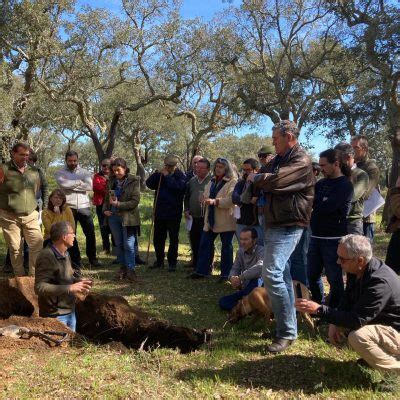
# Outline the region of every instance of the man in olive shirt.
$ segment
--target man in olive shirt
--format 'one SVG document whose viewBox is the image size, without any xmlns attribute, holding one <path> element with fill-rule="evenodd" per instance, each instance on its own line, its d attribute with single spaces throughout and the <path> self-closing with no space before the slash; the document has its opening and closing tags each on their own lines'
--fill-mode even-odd
<svg viewBox="0 0 400 400">
<path fill-rule="evenodd" d="M 90 280 L 84 280 L 78 281 L 74 276 L 74 271 L 71 264 L 71 260 L 67 250 L 73 245 L 75 235 L 73 227 L 68 222 L 63 221 L 55 223 L 51 228 L 50 233 L 51 244 L 41 251 L 37 259 L 35 274 L 35 291 L 38 295 L 39 313 L 40 317 L 53 317 L 58 319 L 72 330 L 75 331 L 76 327 L 75 306 L 75 295 L 80 294 L 85 295 L 89 293 L 92 283 Z"/>
<path fill-rule="evenodd" d="M 367 173 L 355 165 L 355 155 L 353 147 L 349 144 L 345 142 L 341 142 L 335 146 L 335 149 L 342 151 L 345 163 L 351 168 L 351 181 L 353 185 L 353 196 L 350 209 L 347 220 L 347 233 L 354 234 L 363 235 L 363 216 L 362 214 L 364 205 L 364 201 L 367 195 L 369 184 L 369 178 Z"/>
<path fill-rule="evenodd" d="M 8 247 L 15 276 L 21 276 L 25 275 L 23 263 L 23 246 L 21 246 L 21 237 L 23 236 L 29 247 L 29 275 L 33 276 L 35 263 L 37 257 L 43 245 L 43 239 L 38 220 L 37 203 L 36 196 L 41 184 L 39 171 L 36 167 L 29 165 L 29 146 L 24 143 L 18 143 L 13 146 L 11 152 L 12 160 L 0 167 L 0 226 L 3 230 L 4 237 Z"/>
</svg>

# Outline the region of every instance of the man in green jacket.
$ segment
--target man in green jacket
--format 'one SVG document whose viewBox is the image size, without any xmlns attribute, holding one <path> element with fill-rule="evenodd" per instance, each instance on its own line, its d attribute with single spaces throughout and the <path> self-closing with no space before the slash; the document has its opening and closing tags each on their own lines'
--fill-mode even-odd
<svg viewBox="0 0 400 400">
<path fill-rule="evenodd" d="M 369 182 L 368 189 L 365 196 L 367 200 L 374 190 L 378 188 L 379 183 L 380 171 L 375 160 L 370 158 L 368 153 L 368 141 L 365 135 L 357 135 L 352 137 L 351 144 L 354 150 L 355 154 L 355 162 L 357 163 L 357 167 L 361 169 L 367 173 L 369 178 Z M 363 218 L 363 226 L 364 236 L 368 237 L 372 243 L 373 242 L 374 234 L 375 217 L 375 213 L 373 213 Z"/>
<path fill-rule="evenodd" d="M 369 185 L 369 178 L 367 173 L 355 165 L 355 155 L 353 147 L 349 143 L 341 142 L 334 147 L 343 152 L 345 163 L 351 168 L 351 180 L 354 192 L 349 213 L 347 220 L 347 234 L 354 234 L 363 235 L 363 216 L 362 214 L 365 200 Z"/>
<path fill-rule="evenodd" d="M 14 271 L 15 276 L 21 276 L 25 275 L 23 263 L 23 248 L 21 245 L 21 238 L 23 237 L 27 243 L 29 248 L 29 275 L 33 276 L 36 259 L 43 245 L 43 239 L 38 220 L 36 194 L 40 187 L 40 175 L 36 167 L 29 165 L 29 146 L 24 143 L 19 142 L 13 146 L 11 152 L 12 160 L 4 164 L 0 168 L 0 226 L 3 230 L 4 237 L 8 248 L 10 252 L 11 261 Z"/>
<path fill-rule="evenodd" d="M 92 281 L 88 280 L 77 280 L 74 276 L 74 271 L 71 264 L 71 260 L 67 250 L 73 245 L 75 234 L 73 229 L 69 222 L 61 221 L 52 225 L 50 232 L 51 245 L 48 246 L 41 251 L 37 259 L 35 274 L 35 291 L 38 295 L 39 313 L 40 317 L 51 317 L 56 318 L 74 331 L 76 327 L 75 306 L 75 299 L 77 294 L 87 295 L 91 289 Z"/>
</svg>

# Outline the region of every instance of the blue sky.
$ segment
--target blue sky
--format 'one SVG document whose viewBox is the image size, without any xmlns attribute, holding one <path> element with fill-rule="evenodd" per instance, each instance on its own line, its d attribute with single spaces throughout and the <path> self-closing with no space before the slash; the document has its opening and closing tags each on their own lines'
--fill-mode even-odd
<svg viewBox="0 0 400 400">
<path fill-rule="evenodd" d="M 229 5 L 228 1 L 218 0 L 183 0 L 181 10 L 182 16 L 185 18 L 192 18 L 199 17 L 205 21 L 212 19 L 215 14 L 230 6 L 238 6 L 241 2 L 241 0 L 233 0 Z M 120 11 L 121 0 L 78 0 L 77 3 L 78 7 L 88 5 L 94 8 L 96 7 L 105 8 L 117 13 Z M 271 136 L 271 130 L 272 124 L 268 118 L 263 118 L 261 122 L 256 126 L 242 128 L 234 131 L 236 134 L 241 135 L 247 133 L 254 132 L 264 136 Z M 312 152 L 316 155 L 329 147 L 327 140 L 321 135 L 317 133 L 310 141 L 309 145 L 313 146 Z M 302 134 L 299 139 L 302 140 Z"/>
</svg>

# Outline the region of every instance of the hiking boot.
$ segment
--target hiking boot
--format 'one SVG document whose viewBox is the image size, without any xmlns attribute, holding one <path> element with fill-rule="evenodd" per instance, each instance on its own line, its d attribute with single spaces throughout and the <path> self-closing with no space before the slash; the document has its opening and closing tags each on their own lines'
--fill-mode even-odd
<svg viewBox="0 0 400 400">
<path fill-rule="evenodd" d="M 164 268 L 164 264 L 162 261 L 161 263 L 157 261 L 155 261 L 150 267 L 149 265 L 149 269 L 151 269 Z"/>
<path fill-rule="evenodd" d="M 136 258 L 135 256 L 135 264 L 138 265 L 145 265 L 146 263 L 142 258 L 141 260 L 140 256 L 137 256 Z"/>
<path fill-rule="evenodd" d="M 133 269 L 129 269 L 126 274 L 125 277 L 126 280 L 133 282 L 137 282 L 138 280 L 137 274 L 136 273 Z"/>
<path fill-rule="evenodd" d="M 177 268 L 176 264 L 169 264 L 168 272 L 175 272 L 176 270 L 176 266 Z"/>
<path fill-rule="evenodd" d="M 123 266 L 121 266 L 118 272 L 117 278 L 120 280 L 122 280 L 126 278 L 127 277 L 127 273 L 128 273 L 127 267 Z"/>
<path fill-rule="evenodd" d="M 279 353 L 290 347 L 294 340 L 285 339 L 281 338 L 275 338 L 272 343 L 272 344 L 267 347 L 266 350 L 267 352 L 274 353 Z"/>
</svg>

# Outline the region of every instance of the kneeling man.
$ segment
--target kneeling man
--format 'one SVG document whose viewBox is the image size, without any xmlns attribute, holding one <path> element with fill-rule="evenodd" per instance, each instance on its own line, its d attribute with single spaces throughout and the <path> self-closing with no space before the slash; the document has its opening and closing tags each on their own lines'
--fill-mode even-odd
<svg viewBox="0 0 400 400">
<path fill-rule="evenodd" d="M 85 295 L 89 293 L 92 284 L 90 280 L 77 280 L 74 276 L 74 271 L 71 264 L 71 260 L 67 250 L 73 245 L 75 235 L 74 230 L 68 222 L 62 221 L 52 225 L 50 232 L 51 245 L 48 246 L 41 251 L 36 261 L 35 278 L 35 291 L 38 295 L 39 313 L 40 317 L 53 317 L 58 319 L 72 330 L 75 331 L 76 327 L 75 306 L 75 298 L 77 294 L 81 294 Z"/>
<path fill-rule="evenodd" d="M 234 288 L 239 290 L 236 293 L 222 297 L 219 301 L 219 304 L 222 309 L 229 311 L 245 296 L 249 294 L 255 287 L 262 286 L 263 282 L 261 277 L 262 275 L 262 271 L 264 252 L 263 246 L 257 245 L 257 232 L 255 228 L 247 228 L 242 229 L 240 233 L 240 247 L 238 251 L 229 276 L 229 280 Z"/>
<path fill-rule="evenodd" d="M 372 250 L 370 242 L 366 237 L 358 235 L 347 235 L 340 240 L 337 252 L 338 256 L 338 262 L 348 275 L 346 289 L 339 307 L 335 309 L 303 299 L 296 300 L 296 307 L 299 311 L 317 315 L 324 321 L 329 322 L 329 339 L 332 344 L 339 345 L 348 335 L 348 343 L 369 365 L 382 371 L 400 373 L 400 279 L 391 268 L 372 256 Z"/>
</svg>

